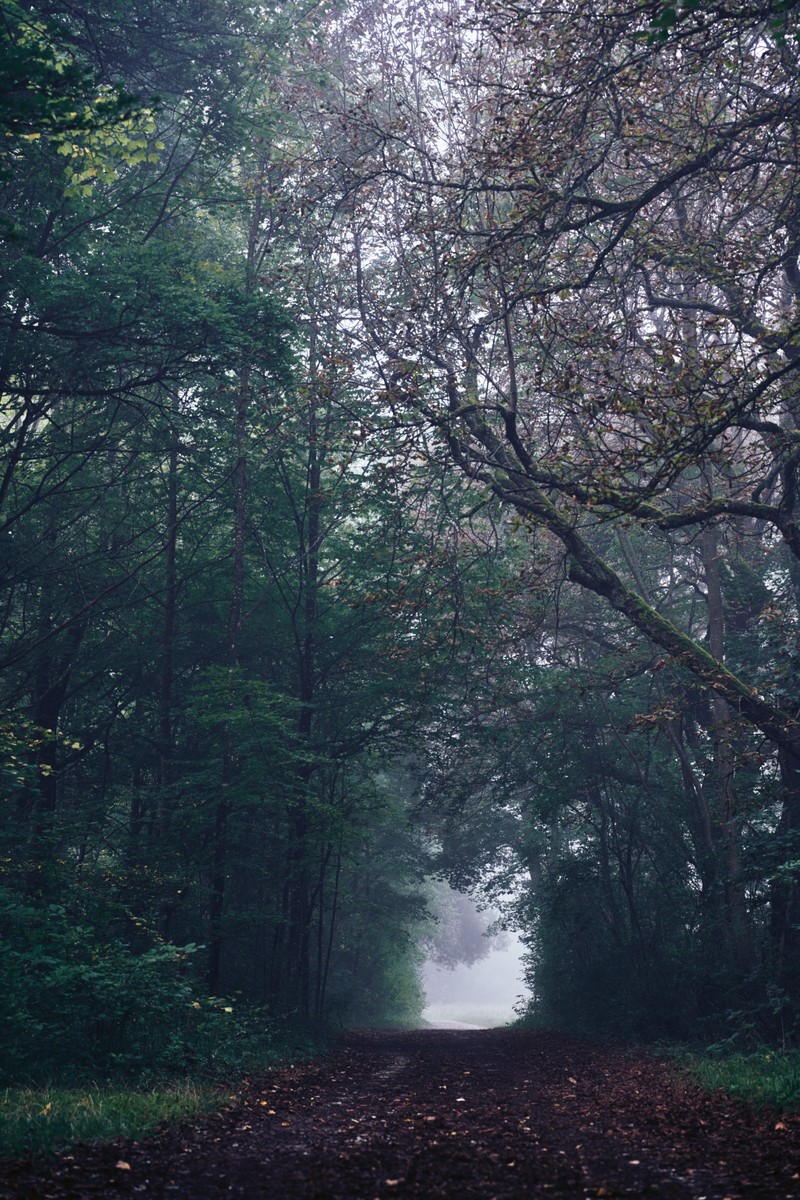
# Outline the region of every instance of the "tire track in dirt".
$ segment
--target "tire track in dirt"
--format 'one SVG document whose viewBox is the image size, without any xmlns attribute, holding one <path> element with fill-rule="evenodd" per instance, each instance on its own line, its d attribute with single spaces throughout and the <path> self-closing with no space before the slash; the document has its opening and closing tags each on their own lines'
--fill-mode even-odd
<svg viewBox="0 0 800 1200">
<path fill-rule="evenodd" d="M 706 1096 L 664 1063 L 619 1049 L 594 1046 L 557 1035 L 510 1030 L 362 1031 L 348 1035 L 335 1053 L 315 1062 L 255 1079 L 217 1115 L 141 1142 L 78 1148 L 49 1165 L 12 1164 L 0 1183 L 1 1200 L 79 1200 L 90 1197 L 205 1200 L 371 1200 L 425 1198 L 448 1200 L 514 1200 L 518 1198 L 637 1197 L 781 1200 L 800 1197 L 800 1117 L 758 1113 L 719 1094 Z"/>
</svg>

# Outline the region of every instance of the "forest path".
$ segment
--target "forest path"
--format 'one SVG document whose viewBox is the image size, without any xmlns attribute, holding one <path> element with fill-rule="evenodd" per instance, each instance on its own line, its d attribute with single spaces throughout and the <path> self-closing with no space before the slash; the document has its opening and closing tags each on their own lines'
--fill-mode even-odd
<svg viewBox="0 0 800 1200">
<path fill-rule="evenodd" d="M 221 1113 L 145 1141 L 77 1149 L 48 1166 L 16 1165 L 0 1184 L 0 1198 L 119 1197 L 264 1200 L 378 1200 L 413 1197 L 451 1200 L 590 1197 L 792 1197 L 800 1197 L 800 1116 L 761 1115 L 722 1096 L 702 1094 L 663 1063 L 619 1049 L 589 1045 L 556 1035 L 511 1030 L 425 1031 L 362 1031 L 345 1036 L 340 1048 L 328 1057 L 252 1081 Z"/>
</svg>

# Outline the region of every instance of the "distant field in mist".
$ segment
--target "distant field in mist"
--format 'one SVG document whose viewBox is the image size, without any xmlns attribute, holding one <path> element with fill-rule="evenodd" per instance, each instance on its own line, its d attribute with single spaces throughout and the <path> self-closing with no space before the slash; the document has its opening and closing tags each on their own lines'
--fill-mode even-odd
<svg viewBox="0 0 800 1200">
<path fill-rule="evenodd" d="M 440 1022 L 457 1022 L 484 1027 L 494 1027 L 506 1024 L 514 1018 L 513 1010 L 506 1005 L 466 1002 L 440 1002 L 427 1006 L 423 1013 L 423 1019 L 432 1024 Z"/>
<path fill-rule="evenodd" d="M 523 949 L 515 934 L 508 934 L 502 947 L 492 951 L 483 959 L 469 966 L 461 964 L 453 969 L 440 968 L 430 961 L 424 966 L 423 977 L 427 1003 L 423 1013 L 424 1020 L 431 1022 L 454 1021 L 489 1027 L 506 1024 L 514 1019 L 513 1005 L 525 990 L 521 979 L 522 971 L 520 960 Z"/>
</svg>

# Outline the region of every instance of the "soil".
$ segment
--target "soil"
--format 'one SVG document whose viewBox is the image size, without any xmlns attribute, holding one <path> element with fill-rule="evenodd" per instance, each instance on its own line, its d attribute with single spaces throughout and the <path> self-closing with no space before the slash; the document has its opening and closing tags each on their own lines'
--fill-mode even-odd
<svg viewBox="0 0 800 1200">
<path fill-rule="evenodd" d="M 579 1042 L 559 1035 L 511 1030 L 415 1030 L 350 1033 L 330 1056 L 248 1081 L 218 1114 L 143 1141 L 77 1148 L 53 1162 L 12 1164 L 0 1179 L 0 1197 L 45 1200 L 130 1197 L 190 1200 L 365 1200 L 419 1198 L 502 1200 L 509 1198 L 623 1197 L 764 1198 L 800 1197 L 800 1116 L 758 1111 L 719 1094 L 703 1094 L 673 1067 L 638 1053 Z"/>
</svg>

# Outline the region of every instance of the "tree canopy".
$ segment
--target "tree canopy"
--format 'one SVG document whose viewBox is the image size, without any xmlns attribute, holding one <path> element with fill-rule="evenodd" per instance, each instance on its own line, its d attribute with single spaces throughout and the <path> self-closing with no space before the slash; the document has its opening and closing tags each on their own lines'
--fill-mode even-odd
<svg viewBox="0 0 800 1200">
<path fill-rule="evenodd" d="M 175 1070 L 204 1038 L 210 1059 L 279 1017 L 347 1022 L 412 1019 L 420 1013 L 419 963 L 430 934 L 431 876 L 484 897 L 527 941 L 532 1008 L 540 1019 L 595 1031 L 688 1039 L 794 1037 L 800 1012 L 800 716 L 797 689 L 800 582 L 798 350 L 800 267 L 798 36 L 795 5 L 513 4 L 264 5 L 238 0 L 84 4 L 2 1 L 0 403 L 0 774 L 4 812 L 0 896 L 8 1077 L 34 1075 L 45 1059 L 67 1072 Z M 79 1062 L 53 1013 L 82 1039 Z"/>
</svg>

